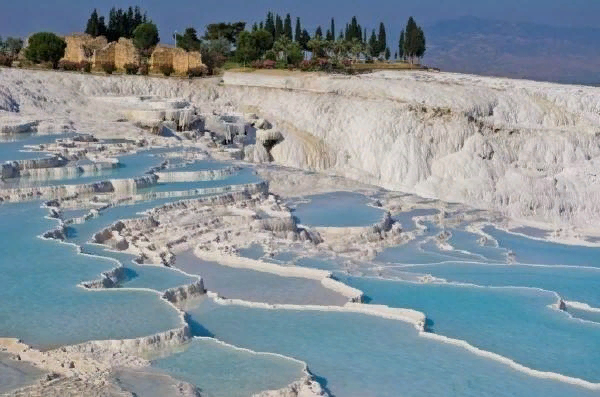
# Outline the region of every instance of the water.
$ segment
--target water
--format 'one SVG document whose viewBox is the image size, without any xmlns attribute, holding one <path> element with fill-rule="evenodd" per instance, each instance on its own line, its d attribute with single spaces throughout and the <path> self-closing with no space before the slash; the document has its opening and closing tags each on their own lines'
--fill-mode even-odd
<svg viewBox="0 0 600 397">
<path fill-rule="evenodd" d="M 520 263 L 581 266 L 600 267 L 600 248 L 566 245 L 531 239 L 521 236 L 505 232 L 490 226 L 486 226 L 483 230 L 497 240 L 501 247 L 507 248 L 514 251 L 516 259 Z"/>
<path fill-rule="evenodd" d="M 486 288 L 437 284 L 418 284 L 352 277 L 340 279 L 363 291 L 375 303 L 398 307 L 408 307 L 424 312 L 431 321 L 430 327 L 435 333 L 466 341 L 475 346 L 513 359 L 519 363 L 531 368 L 579 377 L 592 382 L 600 382 L 600 368 L 594 364 L 600 362 L 600 349 L 590 349 L 600 337 L 600 326 L 582 323 L 571 319 L 563 313 L 546 307 L 557 301 L 555 294 L 528 289 Z"/>
<path fill-rule="evenodd" d="M 135 256 L 127 253 L 111 251 L 105 249 L 101 246 L 93 244 L 87 244 L 82 247 L 84 252 L 114 259 L 124 266 L 127 279 L 121 285 L 121 287 L 130 288 L 139 288 L 152 289 L 158 291 L 163 291 L 167 289 L 189 284 L 196 282 L 198 277 L 188 276 L 178 271 L 164 266 L 140 265 L 133 262 Z"/>
<path fill-rule="evenodd" d="M 439 210 L 433 209 L 428 209 L 420 208 L 405 212 L 401 212 L 393 215 L 393 219 L 401 224 L 403 231 L 412 231 L 417 229 L 416 222 L 415 224 L 414 217 L 419 217 L 435 215 L 439 213 Z"/>
<path fill-rule="evenodd" d="M 31 149 L 24 148 L 24 145 L 36 145 L 53 143 L 58 138 L 63 138 L 72 137 L 74 134 L 48 135 L 26 134 L 20 134 L 18 135 L 12 135 L 5 139 L 0 140 L 0 162 L 22 160 L 27 160 L 47 157 L 47 153 L 37 151 L 33 152 L 27 151 Z"/>
<path fill-rule="evenodd" d="M 337 305 L 343 305 L 348 299 L 322 286 L 320 281 L 294 277 L 284 277 L 273 274 L 246 269 L 239 269 L 221 265 L 217 263 L 200 260 L 192 252 L 188 251 L 177 255 L 176 262 L 176 267 L 190 274 L 200 275 L 204 279 L 205 288 L 227 298 L 258 302 L 294 304 Z"/>
<path fill-rule="evenodd" d="M 249 246 L 244 248 L 240 248 L 238 251 L 240 256 L 252 259 L 257 260 L 263 257 L 265 254 L 263 247 L 261 244 L 252 244 Z"/>
<path fill-rule="evenodd" d="M 568 268 L 552 266 L 502 265 L 471 263 L 448 262 L 443 264 L 435 265 L 424 265 L 404 267 L 401 270 L 429 274 L 453 282 L 470 283 L 483 286 L 511 286 L 540 288 L 550 291 L 555 291 L 566 300 L 583 302 L 595 307 L 600 307 L 600 297 L 595 286 L 600 284 L 600 269 L 593 269 L 572 267 Z"/>
<path fill-rule="evenodd" d="M 335 395 L 352 397 L 375 396 L 381 397 L 420 396 L 424 395 L 473 397 L 488 396 L 519 396 L 526 395 L 556 397 L 598 396 L 595 392 L 551 380 L 538 379 L 513 370 L 497 362 L 476 356 L 459 347 L 440 343 L 420 337 L 412 326 L 402 322 L 359 314 L 312 311 L 270 310 L 217 305 L 207 302 L 191 312 L 191 317 L 222 341 L 255 350 L 274 352 L 297 358 L 307 362 L 312 372 L 318 376 L 321 383 Z"/>
<path fill-rule="evenodd" d="M 7 353 L 0 353 L 0 394 L 7 393 L 12 390 L 31 385 L 37 382 L 44 374 L 44 372 L 37 368 L 25 362 L 12 359 Z"/>
<path fill-rule="evenodd" d="M 204 395 L 215 397 L 247 397 L 265 390 L 276 390 L 282 388 L 303 377 L 303 363 L 270 354 L 259 354 L 224 345 L 210 338 L 195 338 L 186 348 L 184 352 L 174 354 L 168 357 L 156 361 L 152 364 L 175 377 L 196 385 L 202 389 Z"/>
<path fill-rule="evenodd" d="M 305 198 L 311 201 L 307 203 L 299 203 L 294 211 L 294 215 L 299 218 L 300 222 L 305 225 L 319 227 L 345 227 L 368 226 L 376 223 L 380 221 L 383 215 L 383 210 L 367 205 L 371 201 L 365 196 L 357 193 L 339 192 L 320 195 L 308 196 Z"/>
<path fill-rule="evenodd" d="M 178 327 L 180 323 L 177 312 L 163 302 L 158 295 L 151 292 L 111 291 L 88 291 L 77 286 L 80 282 L 98 279 L 101 272 L 109 270 L 116 265 L 113 261 L 76 254 L 75 247 L 35 237 L 57 223 L 43 218 L 47 210 L 39 208 L 40 203 L 26 203 L 0 206 L 0 224 L 12 226 L 0 231 L 0 257 L 6 258 L 0 262 L 0 301 L 4 302 L 0 307 L 0 336 L 21 338 L 27 343 L 44 348 L 99 339 L 118 339 L 139 337 Z"/>
<path fill-rule="evenodd" d="M 158 184 L 145 189 L 141 189 L 140 192 L 154 192 L 183 191 L 197 189 L 207 189 L 216 188 L 233 185 L 240 185 L 260 182 L 262 180 L 254 173 L 253 169 L 245 168 L 231 176 L 223 179 L 218 179 L 206 181 L 188 182 L 178 182 L 160 183 L 160 179 Z"/>
</svg>

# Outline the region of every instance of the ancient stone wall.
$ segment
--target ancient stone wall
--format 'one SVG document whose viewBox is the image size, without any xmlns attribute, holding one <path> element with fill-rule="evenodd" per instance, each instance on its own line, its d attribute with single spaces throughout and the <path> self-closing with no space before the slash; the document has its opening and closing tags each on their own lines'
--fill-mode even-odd
<svg viewBox="0 0 600 397">
<path fill-rule="evenodd" d="M 205 67 L 202 61 L 200 52 L 187 52 L 182 49 L 158 45 L 151 56 L 150 63 L 151 71 L 154 73 L 161 73 L 161 67 L 166 66 L 171 66 L 173 69 L 175 74 L 185 75 L 189 69 L 201 67 Z"/>
<path fill-rule="evenodd" d="M 173 48 L 167 47 L 162 45 L 158 45 L 152 53 L 150 60 L 150 70 L 155 73 L 160 73 L 161 67 L 166 66 L 173 66 Z"/>
<path fill-rule="evenodd" d="M 95 51 L 93 58 L 93 64 L 95 69 L 101 69 L 104 63 L 113 63 L 117 70 L 123 70 L 125 65 L 129 63 L 140 65 L 140 56 L 139 52 L 130 39 L 121 38 L 116 42 L 112 42 L 102 48 Z"/>
<path fill-rule="evenodd" d="M 108 44 L 107 40 L 104 36 L 94 37 L 90 35 L 81 33 L 78 33 L 67 36 L 65 36 L 64 39 L 67 45 L 63 59 L 68 61 L 75 62 L 87 61 L 91 62 L 93 57 L 94 51 L 104 47 Z"/>
</svg>

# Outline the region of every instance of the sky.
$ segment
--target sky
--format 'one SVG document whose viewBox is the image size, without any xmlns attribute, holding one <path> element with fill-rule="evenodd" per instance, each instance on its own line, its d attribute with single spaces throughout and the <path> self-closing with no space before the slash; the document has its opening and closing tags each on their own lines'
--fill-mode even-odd
<svg viewBox="0 0 600 397">
<path fill-rule="evenodd" d="M 380 21 L 385 22 L 390 48 L 394 45 L 401 29 L 410 15 L 414 16 L 419 24 L 426 26 L 440 20 L 451 19 L 466 15 L 514 22 L 518 21 L 559 26 L 577 26 L 598 27 L 598 17 L 600 13 L 600 0 L 594 0 L 381 0 L 193 0 L 147 0 L 138 2 L 115 0 L 110 1 L 68 0 L 0 0 L 0 36 L 25 36 L 38 31 L 51 31 L 61 34 L 83 31 L 88 17 L 94 7 L 102 15 L 106 15 L 112 6 L 123 7 L 139 5 L 158 26 L 162 43 L 172 44 L 172 34 L 176 30 L 180 32 L 188 26 L 194 27 L 202 33 L 206 24 L 214 22 L 244 20 L 251 26 L 253 22 L 263 20 L 267 11 L 271 10 L 284 15 L 289 12 L 293 18 L 301 17 L 302 25 L 312 33 L 318 25 L 322 25 L 324 33 L 329 26 L 330 17 L 335 17 L 338 32 L 353 15 L 357 16 L 360 24 L 369 29 L 378 28 Z"/>
</svg>

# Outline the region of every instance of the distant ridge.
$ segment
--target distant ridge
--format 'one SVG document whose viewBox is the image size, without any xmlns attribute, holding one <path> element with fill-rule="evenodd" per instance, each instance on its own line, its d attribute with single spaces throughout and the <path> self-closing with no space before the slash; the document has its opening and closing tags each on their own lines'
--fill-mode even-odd
<svg viewBox="0 0 600 397">
<path fill-rule="evenodd" d="M 600 85 L 600 29 L 559 27 L 522 22 L 517 23 L 483 19 L 474 17 L 460 17 L 462 18 L 441 21 L 426 27 L 428 46 L 425 62 L 447 71 L 531 79 L 573 84 Z"/>
</svg>

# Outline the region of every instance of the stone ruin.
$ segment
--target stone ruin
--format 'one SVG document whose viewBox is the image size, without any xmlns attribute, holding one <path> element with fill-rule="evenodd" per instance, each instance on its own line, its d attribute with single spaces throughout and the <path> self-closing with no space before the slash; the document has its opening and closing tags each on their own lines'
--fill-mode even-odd
<svg viewBox="0 0 600 397">
<path fill-rule="evenodd" d="M 94 37 L 87 34 L 74 34 L 69 36 L 63 37 L 67 45 L 63 59 L 69 61 L 78 63 L 82 61 L 87 61 L 91 63 L 95 51 L 107 46 L 108 42 L 104 36 Z"/>
<path fill-rule="evenodd" d="M 113 63 L 117 70 L 123 70 L 125 64 L 132 64 L 139 65 L 141 60 L 139 52 L 134 45 L 132 40 L 121 37 L 118 41 L 110 43 L 104 47 L 96 50 L 93 56 L 93 67 L 96 69 L 101 69 L 102 65 L 106 63 Z"/>
<path fill-rule="evenodd" d="M 204 68 L 200 53 L 195 51 L 187 52 L 180 48 L 171 47 L 163 45 L 158 45 L 151 55 L 150 62 L 150 70 L 156 73 L 160 73 L 163 66 L 171 66 L 173 69 L 175 74 L 186 74 L 188 70 L 196 68 Z"/>
<path fill-rule="evenodd" d="M 113 63 L 117 70 L 123 70 L 126 64 L 140 65 L 141 61 L 140 53 L 131 39 L 121 38 L 115 42 L 108 43 L 104 36 L 95 37 L 81 32 L 64 37 L 67 45 L 63 59 L 69 61 L 78 63 L 82 61 L 89 61 L 95 70 L 101 70 L 104 63 Z M 182 49 L 162 45 L 158 45 L 151 55 L 149 62 L 150 72 L 160 74 L 162 66 L 172 66 L 174 74 L 185 75 L 190 69 L 199 68 L 206 68 L 199 52 L 187 52 Z"/>
</svg>

